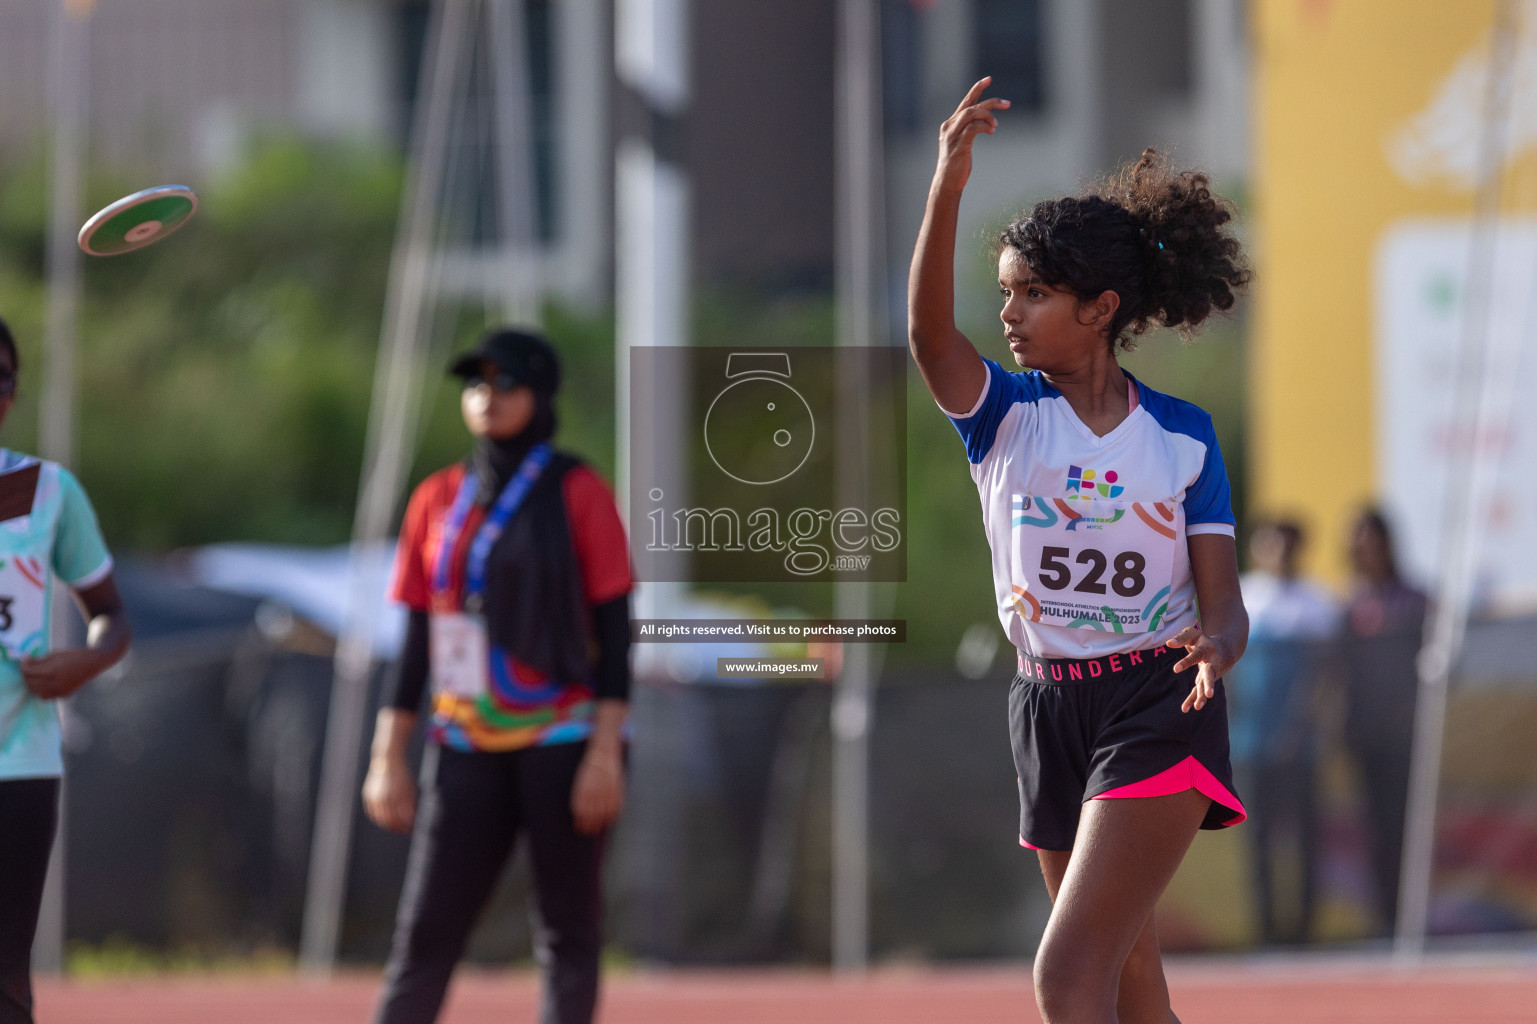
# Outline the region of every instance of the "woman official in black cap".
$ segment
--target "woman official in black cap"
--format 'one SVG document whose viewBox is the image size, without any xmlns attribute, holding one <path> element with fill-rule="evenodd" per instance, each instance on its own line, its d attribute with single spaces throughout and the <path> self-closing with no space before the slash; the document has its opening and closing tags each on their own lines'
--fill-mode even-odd
<svg viewBox="0 0 1537 1024">
<path fill-rule="evenodd" d="M 552 402 L 560 381 L 559 357 L 539 335 L 497 329 L 452 363 L 451 372 L 463 380 L 462 414 L 475 443 L 470 458 L 432 474 L 413 493 L 402 525 L 392 595 L 409 609 L 407 638 L 395 681 L 378 716 L 363 797 L 369 818 L 386 830 L 414 832 L 384 993 L 376 1019 L 379 1024 L 424 1024 L 437 1018 L 453 968 L 520 832 L 529 835 L 539 925 L 535 936 L 546 977 L 541 1024 L 588 1024 L 596 1003 L 601 942 L 600 866 L 606 832 L 623 805 L 622 731 L 627 711 L 630 571 L 627 544 L 613 496 L 592 468 L 549 444 L 557 426 Z M 433 696 L 421 810 L 405 753 L 429 679 Z"/>
</svg>

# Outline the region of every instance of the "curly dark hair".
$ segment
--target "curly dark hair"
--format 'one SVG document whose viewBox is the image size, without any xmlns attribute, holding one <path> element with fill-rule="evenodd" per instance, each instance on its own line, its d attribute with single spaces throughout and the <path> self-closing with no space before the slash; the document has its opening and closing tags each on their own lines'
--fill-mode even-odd
<svg viewBox="0 0 1537 1024">
<path fill-rule="evenodd" d="M 20 368 L 19 361 L 19 353 L 13 336 L 4 320 L 0 320 L 0 348 L 8 352 L 11 358 L 11 364 L 13 372 L 18 372 Z"/>
<path fill-rule="evenodd" d="M 1121 300 L 1108 332 L 1112 348 L 1132 349 L 1134 338 L 1153 326 L 1169 327 L 1188 337 L 1215 311 L 1227 311 L 1235 304 L 1235 291 L 1252 278 L 1238 241 L 1222 229 L 1234 218 L 1232 205 L 1211 192 L 1209 175 L 1199 170 L 1174 171 L 1156 150 L 1146 149 L 1139 160 L 1086 189 L 1082 195 L 1038 202 L 1029 214 L 1013 221 L 997 237 L 998 252 L 1008 247 L 1019 251 L 1032 271 L 1047 285 L 1067 289 L 1086 302 L 1111 289 Z"/>
</svg>

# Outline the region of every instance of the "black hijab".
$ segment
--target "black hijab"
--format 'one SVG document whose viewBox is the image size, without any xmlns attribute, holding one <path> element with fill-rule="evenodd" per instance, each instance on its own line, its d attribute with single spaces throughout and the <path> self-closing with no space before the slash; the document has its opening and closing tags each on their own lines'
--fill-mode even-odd
<svg viewBox="0 0 1537 1024">
<path fill-rule="evenodd" d="M 536 409 L 530 421 L 519 434 L 507 439 L 476 438 L 468 461 L 476 475 L 478 486 L 475 502 L 478 507 L 486 508 L 493 504 L 532 448 L 537 444 L 554 436 L 556 424 L 551 396 L 536 391 Z"/>
<path fill-rule="evenodd" d="M 491 551 L 487 577 L 485 615 L 491 640 L 526 664 L 566 682 L 587 682 L 591 671 L 589 613 L 582 589 L 582 578 L 573 547 L 563 497 L 562 477 L 579 463 L 574 457 L 557 452 Z M 531 421 L 516 437 L 499 440 L 477 437 L 469 461 L 477 477 L 476 505 L 491 507 L 534 445 L 552 439 L 556 425 L 551 396 L 536 391 L 538 405 Z"/>
</svg>

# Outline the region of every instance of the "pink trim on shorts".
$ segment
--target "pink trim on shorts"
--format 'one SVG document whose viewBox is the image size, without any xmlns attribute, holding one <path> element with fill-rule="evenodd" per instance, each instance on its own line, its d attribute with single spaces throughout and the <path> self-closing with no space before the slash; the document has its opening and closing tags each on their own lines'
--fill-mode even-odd
<svg viewBox="0 0 1537 1024">
<path fill-rule="evenodd" d="M 1042 850 L 1043 848 L 1034 845 L 1030 843 L 1021 835 L 1019 837 L 1019 842 L 1022 847 L 1033 850 Z"/>
<path fill-rule="evenodd" d="M 1227 808 L 1236 810 L 1236 816 L 1222 823 L 1224 827 L 1240 824 L 1248 815 L 1240 800 L 1192 755 L 1173 766 L 1146 779 L 1118 787 L 1097 795 L 1091 799 L 1143 798 L 1171 795 L 1194 789 Z"/>
</svg>

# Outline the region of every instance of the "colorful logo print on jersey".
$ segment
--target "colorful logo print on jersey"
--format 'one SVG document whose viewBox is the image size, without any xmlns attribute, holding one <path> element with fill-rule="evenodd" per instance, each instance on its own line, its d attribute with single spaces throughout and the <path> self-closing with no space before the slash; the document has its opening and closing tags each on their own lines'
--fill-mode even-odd
<svg viewBox="0 0 1537 1024">
<path fill-rule="evenodd" d="M 1016 528 L 1023 526 L 1050 528 L 1065 519 L 1065 530 L 1074 531 L 1081 527 L 1087 529 L 1100 529 L 1120 521 L 1127 514 L 1124 508 L 1112 509 L 1110 515 L 1101 517 L 1086 516 L 1066 502 L 1073 500 L 1072 495 L 1065 501 L 1061 498 L 1044 499 L 1029 495 L 1014 494 L 1012 498 L 1012 526 Z M 1116 487 L 1113 492 L 1119 494 L 1122 488 Z"/>
<path fill-rule="evenodd" d="M 1100 473 L 1094 469 L 1070 466 L 1067 485 L 1068 489 L 1068 500 L 1089 500 L 1095 497 L 1114 498 L 1120 496 L 1125 488 L 1117 483 L 1119 477 L 1117 471 L 1111 470 Z"/>
</svg>

